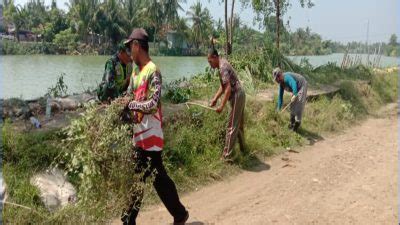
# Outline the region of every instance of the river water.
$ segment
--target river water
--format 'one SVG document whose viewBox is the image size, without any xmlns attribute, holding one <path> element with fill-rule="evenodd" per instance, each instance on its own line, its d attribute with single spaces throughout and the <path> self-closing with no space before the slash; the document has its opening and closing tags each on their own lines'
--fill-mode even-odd
<svg viewBox="0 0 400 225">
<path fill-rule="evenodd" d="M 79 93 L 90 88 L 94 88 L 101 81 L 104 70 L 104 65 L 108 58 L 105 56 L 48 56 L 37 55 L 33 56 L 0 56 L 1 76 L 1 98 L 19 97 L 25 99 L 33 99 L 42 96 L 47 92 L 48 88 L 54 86 L 59 76 L 64 73 L 64 80 L 68 87 L 69 93 Z M 206 57 L 153 57 L 153 61 L 158 65 L 163 77 L 163 82 L 166 83 L 184 77 L 189 77 L 204 71 L 207 65 L 207 61 Z"/>
<path fill-rule="evenodd" d="M 94 88 L 101 80 L 104 69 L 104 64 L 108 57 L 106 56 L 63 56 L 29 55 L 27 56 L 0 56 L 0 70 L 1 74 L 0 79 L 0 98 L 6 98 L 17 97 L 25 99 L 33 99 L 42 96 L 47 92 L 48 88 L 55 85 L 58 76 L 64 73 L 65 75 L 64 79 L 68 87 L 69 93 L 79 93 L 90 88 Z M 206 57 L 153 57 L 154 62 L 158 65 L 162 73 L 164 83 L 184 77 L 190 77 L 204 71 L 207 65 Z M 324 56 L 300 56 L 290 57 L 296 62 L 300 62 L 301 58 L 306 57 L 313 66 L 318 66 L 330 62 L 335 62 L 340 65 L 344 54 L 333 54 Z M 394 66 L 398 65 L 398 58 L 390 57 L 382 57 L 381 62 L 381 66 Z"/>
</svg>

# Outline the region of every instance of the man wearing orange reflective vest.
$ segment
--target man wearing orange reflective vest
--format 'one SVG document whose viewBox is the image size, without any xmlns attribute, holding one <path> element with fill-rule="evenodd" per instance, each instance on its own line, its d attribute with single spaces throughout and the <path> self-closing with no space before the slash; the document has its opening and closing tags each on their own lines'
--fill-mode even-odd
<svg viewBox="0 0 400 225">
<path fill-rule="evenodd" d="M 169 212 L 174 218 L 174 225 L 183 225 L 188 219 L 189 215 L 187 211 L 180 201 L 175 184 L 168 175 L 163 165 L 162 158 L 162 151 L 164 143 L 162 125 L 161 100 L 161 74 L 156 65 L 152 62 L 148 52 L 149 47 L 148 42 L 148 35 L 144 29 L 134 29 L 125 44 L 131 49 L 131 56 L 136 65 L 132 73 L 127 93 L 132 96 L 134 100 L 127 103 L 129 109 L 133 112 L 134 128 L 134 134 L 136 166 L 135 171 L 143 175 L 142 182 L 144 182 L 151 174 L 155 174 L 154 185 L 158 195 Z M 134 224 L 140 208 L 143 195 L 143 190 L 137 190 L 132 194 L 129 207 L 124 212 L 121 218 L 124 224 Z"/>
</svg>

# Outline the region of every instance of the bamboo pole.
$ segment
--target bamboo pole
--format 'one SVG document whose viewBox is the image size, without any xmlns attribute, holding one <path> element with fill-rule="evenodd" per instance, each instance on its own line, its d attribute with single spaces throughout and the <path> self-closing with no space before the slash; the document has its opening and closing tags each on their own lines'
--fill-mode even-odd
<svg viewBox="0 0 400 225">
<path fill-rule="evenodd" d="M 375 64 L 375 67 L 379 67 L 379 63 L 381 55 L 381 47 L 382 43 L 381 42 L 378 49 L 378 53 Z"/>
<path fill-rule="evenodd" d="M 347 56 L 348 52 L 347 49 L 343 57 L 341 65 L 341 68 L 344 68 L 345 63 Z"/>
</svg>

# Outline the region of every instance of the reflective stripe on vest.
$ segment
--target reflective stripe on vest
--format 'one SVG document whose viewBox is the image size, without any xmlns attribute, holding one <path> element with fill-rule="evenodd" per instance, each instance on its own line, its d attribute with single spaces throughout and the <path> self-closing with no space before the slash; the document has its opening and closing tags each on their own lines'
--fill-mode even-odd
<svg viewBox="0 0 400 225">
<path fill-rule="evenodd" d="M 164 143 L 163 139 L 162 122 L 161 105 L 160 103 L 156 113 L 152 114 L 145 114 L 139 117 L 142 118 L 140 122 L 134 126 L 134 134 L 133 138 L 136 146 L 148 151 L 161 151 L 163 147 Z M 132 72 L 132 78 L 133 84 L 132 91 L 135 97 L 135 100 L 140 102 L 148 100 L 150 96 L 149 86 L 151 81 L 149 80 L 151 75 L 156 72 L 157 69 L 155 64 L 153 62 L 149 62 L 140 72 L 137 68 Z"/>
</svg>

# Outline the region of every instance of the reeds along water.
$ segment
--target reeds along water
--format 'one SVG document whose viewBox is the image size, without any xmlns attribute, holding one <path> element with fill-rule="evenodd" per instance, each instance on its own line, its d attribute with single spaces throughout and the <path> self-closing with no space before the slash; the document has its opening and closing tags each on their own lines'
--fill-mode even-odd
<svg viewBox="0 0 400 225">
<path fill-rule="evenodd" d="M 380 68 L 381 66 L 381 57 L 382 59 L 381 51 L 381 47 L 380 45 L 378 49 L 375 48 L 374 52 L 370 57 L 369 53 L 364 61 L 363 59 L 363 55 L 358 53 L 353 54 L 355 53 L 350 54 L 347 50 L 343 57 L 341 65 L 341 68 L 348 68 L 355 67 L 359 65 L 362 65 L 373 68 Z"/>
</svg>

